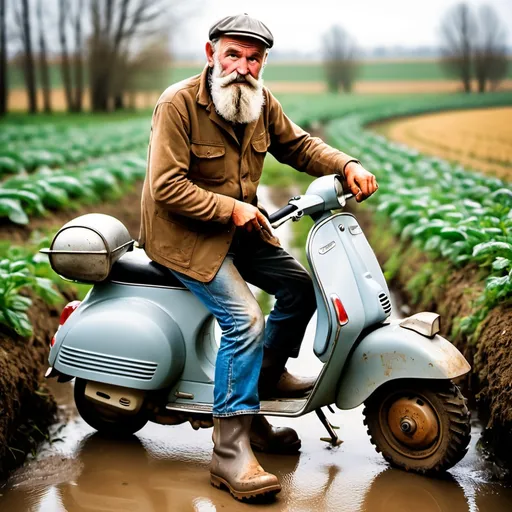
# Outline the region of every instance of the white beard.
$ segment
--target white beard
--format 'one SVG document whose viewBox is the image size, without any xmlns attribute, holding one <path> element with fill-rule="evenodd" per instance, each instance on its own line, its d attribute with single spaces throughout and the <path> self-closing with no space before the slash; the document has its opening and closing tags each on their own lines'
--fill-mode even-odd
<svg viewBox="0 0 512 512">
<path fill-rule="evenodd" d="M 235 71 L 226 76 L 222 76 L 222 68 L 217 56 L 214 53 L 214 66 L 210 76 L 210 86 L 212 98 L 216 111 L 225 119 L 230 122 L 235 123 L 247 124 L 258 119 L 261 113 L 265 100 L 263 92 L 263 81 L 260 75 L 257 80 L 249 74 L 244 77 L 240 75 Z M 245 78 L 246 83 L 237 84 L 236 82 L 241 80 Z"/>
</svg>

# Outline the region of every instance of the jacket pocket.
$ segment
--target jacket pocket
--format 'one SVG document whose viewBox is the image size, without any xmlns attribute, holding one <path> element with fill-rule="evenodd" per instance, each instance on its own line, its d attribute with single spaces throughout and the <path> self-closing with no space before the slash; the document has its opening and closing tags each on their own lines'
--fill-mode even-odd
<svg viewBox="0 0 512 512">
<path fill-rule="evenodd" d="M 217 182 L 225 180 L 225 147 L 221 144 L 215 145 L 197 142 L 192 142 L 191 147 L 192 156 L 190 170 L 191 178 L 203 181 L 213 181 Z"/>
<path fill-rule="evenodd" d="M 153 243 L 156 250 L 162 257 L 171 261 L 185 268 L 189 268 L 198 237 L 198 234 L 186 226 L 169 218 L 167 212 L 160 212 L 157 209 L 152 232 Z"/>
<path fill-rule="evenodd" d="M 263 168 L 264 160 L 267 150 L 270 144 L 270 138 L 268 134 L 264 133 L 263 135 L 251 140 L 252 152 L 251 156 L 250 169 L 250 174 L 251 180 L 255 182 L 259 180 L 261 176 Z"/>
</svg>

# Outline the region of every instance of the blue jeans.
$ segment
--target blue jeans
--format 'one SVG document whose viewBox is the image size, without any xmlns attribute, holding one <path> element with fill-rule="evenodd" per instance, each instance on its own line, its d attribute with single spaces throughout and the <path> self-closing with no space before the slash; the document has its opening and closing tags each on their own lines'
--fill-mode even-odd
<svg viewBox="0 0 512 512">
<path fill-rule="evenodd" d="M 315 296 L 311 279 L 304 267 L 285 251 L 262 241 L 257 234 L 240 231 L 236 234 L 227 256 L 213 280 L 205 284 L 175 271 L 171 271 L 206 307 L 216 318 L 222 330 L 222 335 L 216 361 L 214 394 L 213 417 L 227 417 L 242 414 L 254 414 L 259 411 L 258 382 L 263 356 L 263 346 L 288 357 L 297 357 L 306 328 L 316 308 Z M 266 322 L 259 306 L 248 286 L 247 281 L 275 297 L 276 302 Z"/>
</svg>

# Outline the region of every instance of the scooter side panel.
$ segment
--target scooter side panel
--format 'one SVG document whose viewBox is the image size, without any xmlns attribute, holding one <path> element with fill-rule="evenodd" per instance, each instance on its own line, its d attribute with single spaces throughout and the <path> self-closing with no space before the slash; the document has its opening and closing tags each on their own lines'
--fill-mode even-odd
<svg viewBox="0 0 512 512">
<path fill-rule="evenodd" d="M 465 374 L 470 370 L 470 366 L 462 355 L 450 342 L 438 335 L 432 338 L 425 337 L 413 331 L 400 327 L 398 323 L 385 325 L 373 331 L 361 340 L 351 356 L 340 382 L 336 403 L 337 407 L 341 409 L 350 409 L 356 407 L 362 403 L 381 385 L 391 380 L 406 378 L 429 379 L 451 379 Z"/>
<path fill-rule="evenodd" d="M 148 390 L 158 389 L 168 386 L 178 378 L 183 369 L 185 357 L 185 347 L 181 331 L 175 321 L 161 307 L 146 299 L 139 297 L 111 297 L 96 293 L 89 296 L 90 302 L 81 305 L 71 316 L 56 337 L 57 341 L 50 354 L 50 364 L 62 373 L 80 378 L 122 386 Z"/>
</svg>

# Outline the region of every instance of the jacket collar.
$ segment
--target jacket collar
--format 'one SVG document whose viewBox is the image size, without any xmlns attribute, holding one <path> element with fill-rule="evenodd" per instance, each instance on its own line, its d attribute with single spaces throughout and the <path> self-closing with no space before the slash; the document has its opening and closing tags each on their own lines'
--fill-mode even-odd
<svg viewBox="0 0 512 512">
<path fill-rule="evenodd" d="M 208 83 L 209 71 L 210 68 L 207 63 L 200 76 L 200 79 L 198 92 L 196 98 L 197 103 L 204 106 L 208 106 L 211 101 L 211 97 L 210 95 Z"/>
</svg>

